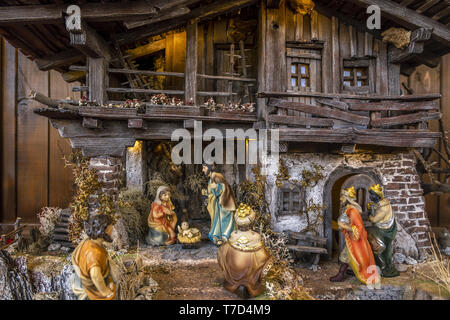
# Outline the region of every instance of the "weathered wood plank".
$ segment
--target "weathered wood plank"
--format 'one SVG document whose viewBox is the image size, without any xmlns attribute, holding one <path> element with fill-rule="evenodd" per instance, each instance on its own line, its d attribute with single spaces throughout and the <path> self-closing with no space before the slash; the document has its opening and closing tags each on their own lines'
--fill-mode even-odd
<svg viewBox="0 0 450 320">
<path fill-rule="evenodd" d="M 413 114 L 402 115 L 391 117 L 386 118 L 374 119 L 370 121 L 371 126 L 376 127 L 385 127 L 397 125 L 416 123 L 432 120 L 436 120 L 441 118 L 441 112 L 418 112 Z"/>
<path fill-rule="evenodd" d="M 349 103 L 350 110 L 359 111 L 409 111 L 439 110 L 439 105 L 438 101 L 423 101 L 401 102 L 393 102 L 379 102 L 357 103 Z"/>
<path fill-rule="evenodd" d="M 48 205 L 48 173 L 49 175 L 48 164 L 49 132 L 48 119 L 39 116 L 33 113 L 33 109 L 40 105 L 32 100 L 23 99 L 18 103 L 17 110 L 17 156 L 16 160 L 17 166 L 17 213 L 24 219 L 23 222 L 37 223 L 37 218 L 36 214 L 40 208 Z M 39 71 L 38 67 L 25 56 L 20 53 L 18 55 L 18 64 L 19 74 L 17 91 L 18 97 L 26 97 L 31 90 L 35 89 L 41 92 L 48 92 L 48 72 Z"/>
<path fill-rule="evenodd" d="M 88 74 L 89 82 L 89 100 L 94 101 L 94 100 L 101 104 L 107 101 L 107 93 L 106 88 L 108 85 L 108 76 L 106 71 L 107 65 L 106 59 L 102 58 L 96 58 L 88 57 L 88 64 L 89 70 Z"/>
<path fill-rule="evenodd" d="M 128 128 L 135 129 L 145 129 L 145 123 L 143 119 L 128 119 Z"/>
<path fill-rule="evenodd" d="M 279 108 L 283 108 L 295 110 L 327 118 L 331 118 L 345 121 L 361 125 L 368 125 L 370 121 L 369 117 L 362 116 L 339 110 L 332 109 L 327 107 L 322 107 L 314 106 L 306 104 L 299 102 L 291 102 L 278 99 L 271 99 L 269 103 L 270 106 L 275 106 Z"/>
<path fill-rule="evenodd" d="M 2 191 L 1 198 L 1 221 L 4 223 L 11 223 L 15 221 L 16 217 L 16 187 L 17 183 L 16 176 L 16 147 L 16 103 L 17 99 L 16 92 L 17 68 L 16 64 L 17 58 L 15 48 L 2 38 L 1 41 L 1 81 L 2 85 L 1 92 L 1 98 L 2 102 L 1 113 L 2 124 L 1 129 L 1 155 L 2 159 L 1 164 Z"/>
<path fill-rule="evenodd" d="M 295 245 L 289 245 L 291 244 L 287 245 L 288 249 L 300 252 L 318 253 L 321 254 L 328 254 L 328 252 L 326 248 L 314 247 L 305 246 Z"/>
<path fill-rule="evenodd" d="M 327 238 L 319 236 L 307 234 L 303 234 L 299 232 L 289 231 L 288 232 L 289 237 L 290 237 L 297 240 L 303 240 L 316 242 L 322 244 L 326 244 L 327 240 Z"/>
<path fill-rule="evenodd" d="M 69 140 L 61 137 L 56 128 L 50 127 L 49 134 L 49 178 L 48 176 L 49 184 L 49 206 L 64 208 L 68 207 L 75 190 L 74 187 L 72 170 L 70 167 L 66 167 L 63 157 L 69 159 L 72 149 Z M 50 79 L 49 96 L 53 99 L 64 99 L 69 96 L 76 98 L 71 92 L 71 85 L 63 81 L 60 73 L 56 71 L 49 72 Z"/>
<path fill-rule="evenodd" d="M 332 78 L 332 93 L 340 93 L 341 83 L 340 59 L 339 29 L 339 20 L 333 16 L 331 20 L 331 56 Z"/>
<path fill-rule="evenodd" d="M 267 98 L 276 97 L 313 97 L 317 98 L 340 99 L 353 99 L 360 100 L 383 101 L 389 100 L 410 101 L 421 101 L 439 99 L 442 95 L 438 93 L 428 94 L 404 95 L 406 96 L 398 95 L 394 95 L 390 96 L 384 95 L 364 95 L 342 94 L 331 94 L 316 92 L 258 92 L 258 97 L 263 97 Z"/>
<path fill-rule="evenodd" d="M 316 118 L 296 116 L 284 115 L 269 115 L 269 122 L 273 123 L 291 125 L 301 125 L 301 126 L 305 125 L 323 127 L 332 127 L 334 123 L 333 120 L 328 119 Z"/>
<path fill-rule="evenodd" d="M 279 128 L 279 135 L 280 141 L 312 142 L 327 143 L 362 144 L 401 147 L 412 147 L 416 148 L 425 147 L 433 147 L 438 141 L 441 135 L 440 133 L 429 132 L 417 130 L 398 130 L 382 129 L 384 130 L 368 129 L 365 130 L 352 128 L 344 129 L 310 129 L 288 128 Z"/>
<path fill-rule="evenodd" d="M 40 58 L 35 59 L 35 62 L 41 71 L 45 71 L 57 68 L 63 66 L 79 62 L 85 60 L 85 57 L 76 49 L 68 49 L 68 50 L 60 52 L 51 56 Z"/>
<path fill-rule="evenodd" d="M 189 102 L 196 103 L 197 89 L 197 72 L 198 64 L 197 57 L 198 27 L 197 22 L 193 21 L 189 22 L 186 28 L 186 52 L 185 75 L 185 101 Z"/>
<path fill-rule="evenodd" d="M 84 117 L 83 119 L 82 126 L 85 128 L 93 129 L 97 129 L 102 128 L 102 124 L 101 120 L 93 118 Z"/>
<path fill-rule="evenodd" d="M 317 102 L 325 105 L 340 109 L 345 111 L 349 109 L 349 105 L 347 103 L 340 101 L 332 99 L 316 99 Z"/>
</svg>

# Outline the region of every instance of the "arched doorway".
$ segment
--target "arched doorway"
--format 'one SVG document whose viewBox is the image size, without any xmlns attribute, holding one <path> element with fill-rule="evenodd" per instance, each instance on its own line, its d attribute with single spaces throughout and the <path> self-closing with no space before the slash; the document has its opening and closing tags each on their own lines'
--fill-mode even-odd
<svg viewBox="0 0 450 320">
<path fill-rule="evenodd" d="M 332 231 L 333 221 L 336 221 L 340 214 L 340 192 L 342 188 L 346 189 L 352 186 L 354 186 L 357 192 L 357 201 L 363 210 L 362 215 L 363 221 L 368 222 L 367 204 L 369 200 L 368 199 L 368 190 L 372 184 L 381 184 L 381 178 L 375 173 L 373 168 L 358 168 L 360 169 L 345 168 L 341 167 L 336 169 L 329 177 L 329 178 L 325 184 L 323 198 L 327 208 L 325 209 L 324 220 L 324 235 L 327 239 L 328 258 L 331 259 L 333 256 L 333 252 L 338 253 L 343 248 L 344 242 L 343 236 L 337 231 Z"/>
</svg>

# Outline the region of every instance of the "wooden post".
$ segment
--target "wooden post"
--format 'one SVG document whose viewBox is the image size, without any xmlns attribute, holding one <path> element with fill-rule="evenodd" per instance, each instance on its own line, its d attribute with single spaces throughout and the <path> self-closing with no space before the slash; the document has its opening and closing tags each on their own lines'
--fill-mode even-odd
<svg viewBox="0 0 450 320">
<path fill-rule="evenodd" d="M 266 69 L 265 70 L 266 48 L 266 10 L 265 1 L 260 1 L 260 5 L 258 17 L 258 51 L 257 55 L 258 59 L 257 73 L 258 81 L 258 92 L 266 91 L 265 79 L 265 75 Z M 258 121 L 264 121 L 267 126 L 266 98 L 257 98 L 257 115 Z"/>
<path fill-rule="evenodd" d="M 197 68 L 198 58 L 197 51 L 198 29 L 198 25 L 196 21 L 191 21 L 187 23 L 186 32 L 186 53 L 185 76 L 185 101 L 188 103 L 192 101 L 196 105 L 197 83 Z"/>
<path fill-rule="evenodd" d="M 107 99 L 107 94 L 106 89 L 108 86 L 108 77 L 107 72 L 108 64 L 104 58 L 96 58 L 88 57 L 88 66 L 89 70 L 88 74 L 89 82 L 89 100 L 96 100 L 100 104 L 106 103 Z"/>
</svg>

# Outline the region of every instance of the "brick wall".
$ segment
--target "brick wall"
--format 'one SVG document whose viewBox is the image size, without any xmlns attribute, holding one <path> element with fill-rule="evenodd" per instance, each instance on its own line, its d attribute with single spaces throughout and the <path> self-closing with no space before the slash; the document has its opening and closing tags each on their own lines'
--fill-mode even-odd
<svg viewBox="0 0 450 320">
<path fill-rule="evenodd" d="M 415 168 L 416 161 L 413 154 L 396 154 L 393 158 L 384 160 L 379 170 L 384 179 L 384 190 L 385 197 L 389 199 L 392 205 L 392 208 L 396 216 L 397 220 L 416 241 L 418 248 L 426 248 L 430 247 L 428 233 L 430 226 L 425 210 L 425 199 L 423 195 L 423 191 L 420 185 L 420 178 Z"/>
</svg>

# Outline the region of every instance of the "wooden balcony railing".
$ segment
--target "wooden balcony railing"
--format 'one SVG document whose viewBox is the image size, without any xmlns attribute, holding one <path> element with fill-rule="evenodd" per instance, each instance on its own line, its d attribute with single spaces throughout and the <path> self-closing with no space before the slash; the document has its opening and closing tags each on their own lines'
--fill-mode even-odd
<svg viewBox="0 0 450 320">
<path fill-rule="evenodd" d="M 268 98 L 263 114 L 267 127 L 280 129 L 280 139 L 285 140 L 299 141 L 372 144 L 389 146 L 410 147 L 432 147 L 442 134 L 429 131 L 427 121 L 441 119 L 439 102 L 440 94 L 397 96 L 358 95 L 344 94 L 331 94 L 312 92 L 260 92 L 257 97 Z M 299 101 L 308 99 L 308 103 Z"/>
</svg>

